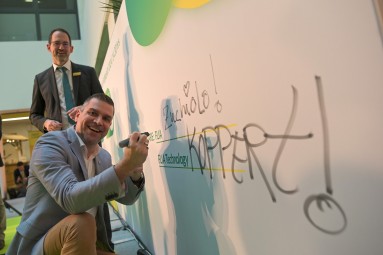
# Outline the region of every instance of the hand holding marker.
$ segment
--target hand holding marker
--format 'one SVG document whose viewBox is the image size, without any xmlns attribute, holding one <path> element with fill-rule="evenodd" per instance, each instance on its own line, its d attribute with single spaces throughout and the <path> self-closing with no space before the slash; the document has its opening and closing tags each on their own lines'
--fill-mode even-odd
<svg viewBox="0 0 383 255">
<path fill-rule="evenodd" d="M 119 147 L 121 148 L 130 146 L 129 145 L 129 138 L 125 139 L 119 142 Z M 148 133 L 150 132 L 142 132 L 144 133 L 140 133 L 145 135 L 147 136 L 151 135 Z M 137 142 L 139 139 L 138 137 Z"/>
</svg>

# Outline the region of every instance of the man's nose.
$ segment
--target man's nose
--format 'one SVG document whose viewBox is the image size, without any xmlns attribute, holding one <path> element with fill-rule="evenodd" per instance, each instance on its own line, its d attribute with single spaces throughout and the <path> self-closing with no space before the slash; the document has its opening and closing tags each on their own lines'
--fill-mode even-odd
<svg viewBox="0 0 383 255">
<path fill-rule="evenodd" d="M 99 125 L 102 125 L 103 124 L 103 120 L 102 116 L 97 116 L 94 120 L 95 123 Z"/>
</svg>

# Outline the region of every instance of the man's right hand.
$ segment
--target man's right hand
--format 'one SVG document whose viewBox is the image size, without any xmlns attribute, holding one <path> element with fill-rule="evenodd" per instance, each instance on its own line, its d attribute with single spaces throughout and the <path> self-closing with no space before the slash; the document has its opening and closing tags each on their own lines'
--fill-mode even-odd
<svg viewBox="0 0 383 255">
<path fill-rule="evenodd" d="M 59 122 L 54 120 L 49 120 L 49 119 L 44 122 L 44 129 L 48 131 L 48 132 L 50 131 L 61 130 L 63 126 L 62 123 Z"/>
<path fill-rule="evenodd" d="M 138 132 L 134 132 L 130 137 L 130 141 L 129 146 L 124 148 L 124 153 L 122 158 L 115 166 L 115 170 L 118 177 L 121 183 L 128 177 L 130 177 L 134 180 L 140 177 L 143 170 L 143 164 L 146 160 L 148 153 L 148 140 L 146 135 Z"/>
</svg>

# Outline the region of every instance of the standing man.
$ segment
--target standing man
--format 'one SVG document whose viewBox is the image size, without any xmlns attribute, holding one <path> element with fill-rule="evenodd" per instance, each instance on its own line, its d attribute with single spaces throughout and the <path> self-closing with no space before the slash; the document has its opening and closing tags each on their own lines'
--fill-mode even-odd
<svg viewBox="0 0 383 255">
<path fill-rule="evenodd" d="M 20 184 L 27 185 L 28 178 L 29 174 L 29 166 L 24 164 L 24 163 L 20 161 L 17 163 L 17 167 L 14 171 L 14 180 L 15 184 Z"/>
<path fill-rule="evenodd" d="M 24 197 L 26 194 L 26 190 L 28 182 L 29 172 L 29 165 L 25 165 L 23 162 L 19 161 L 17 164 L 17 168 L 14 171 L 14 181 L 17 186 L 17 190 L 18 192 L 17 197 Z"/>
<path fill-rule="evenodd" d="M 113 165 L 110 154 L 98 144 L 104 138 L 110 128 L 115 110 L 113 100 L 102 92 L 91 96 L 75 114 L 76 125 L 64 130 L 56 132 L 49 132 L 40 137 L 35 145 L 30 162 L 30 172 L 22 219 L 15 236 L 6 254 L 19 255 L 54 255 L 58 254 L 67 255 L 91 255 L 114 254 L 108 243 L 102 205 L 107 201 L 115 199 L 125 205 L 132 204 L 136 201 L 144 187 L 145 179 L 143 173 L 143 166 L 148 154 L 148 141 L 147 136 L 135 131 L 130 138 L 130 145 L 126 148 L 120 161 Z"/>
<path fill-rule="evenodd" d="M 69 127 L 74 122 L 70 117 L 74 117 L 77 109 L 90 95 L 103 92 L 102 88 L 95 71 L 93 67 L 76 64 L 70 61 L 70 56 L 74 49 L 71 43 L 71 38 L 68 32 L 61 28 L 57 28 L 51 31 L 46 47 L 51 54 L 53 65 L 46 70 L 40 73 L 35 76 L 30 117 L 31 123 L 44 133 L 51 131 L 65 129 Z"/>
<path fill-rule="evenodd" d="M 4 238 L 5 240 L 6 221 L 6 214 L 5 207 L 2 194 L 1 188 L 0 189 L 0 250 L 4 248 L 5 244 Z M 2 118 L 0 114 L 0 141 L 1 143 L 2 133 Z M 1 155 L 1 152 L 0 154 L 0 167 L 3 167 L 4 165 Z"/>
</svg>

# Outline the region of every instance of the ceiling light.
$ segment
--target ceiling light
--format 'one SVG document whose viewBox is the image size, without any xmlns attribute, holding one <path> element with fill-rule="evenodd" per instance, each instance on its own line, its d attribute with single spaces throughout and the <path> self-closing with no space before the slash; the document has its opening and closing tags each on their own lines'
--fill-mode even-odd
<svg viewBox="0 0 383 255">
<path fill-rule="evenodd" d="M 17 117 L 15 118 L 9 118 L 1 120 L 4 122 L 11 121 L 26 120 L 30 118 L 28 117 Z"/>
</svg>

